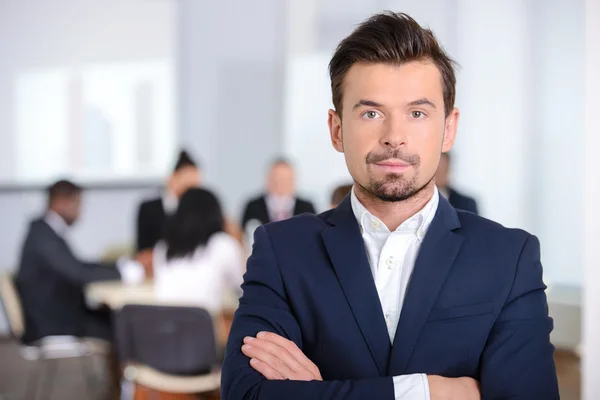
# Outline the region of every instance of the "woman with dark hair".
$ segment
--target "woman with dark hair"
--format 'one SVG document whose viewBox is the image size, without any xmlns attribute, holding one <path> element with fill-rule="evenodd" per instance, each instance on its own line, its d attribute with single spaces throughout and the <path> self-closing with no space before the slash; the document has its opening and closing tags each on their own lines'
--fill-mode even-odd
<svg viewBox="0 0 600 400">
<path fill-rule="evenodd" d="M 225 222 L 219 201 L 213 193 L 205 189 L 191 188 L 182 196 L 175 214 L 167 222 L 164 239 L 156 245 L 153 255 L 155 290 L 157 297 L 171 302 L 193 303 L 212 311 L 219 311 L 224 291 L 228 289 L 239 290 L 242 281 L 243 269 L 242 249 L 238 241 L 224 231 Z"/>
</svg>

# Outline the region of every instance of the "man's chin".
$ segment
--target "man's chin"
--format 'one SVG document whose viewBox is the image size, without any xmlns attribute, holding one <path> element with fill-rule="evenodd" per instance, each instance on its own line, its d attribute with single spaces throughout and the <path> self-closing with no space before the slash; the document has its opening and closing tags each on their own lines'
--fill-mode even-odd
<svg viewBox="0 0 600 400">
<path fill-rule="evenodd" d="M 398 202 L 406 200 L 415 195 L 418 191 L 413 183 L 405 181 L 401 176 L 390 181 L 390 179 L 386 179 L 384 182 L 380 182 L 372 186 L 372 193 L 381 200 L 387 202 Z"/>
<path fill-rule="evenodd" d="M 377 193 L 376 196 L 381 200 L 385 202 L 393 203 L 394 202 L 400 202 L 406 200 L 412 196 L 414 194 L 410 193 L 389 192 L 387 193 Z"/>
</svg>

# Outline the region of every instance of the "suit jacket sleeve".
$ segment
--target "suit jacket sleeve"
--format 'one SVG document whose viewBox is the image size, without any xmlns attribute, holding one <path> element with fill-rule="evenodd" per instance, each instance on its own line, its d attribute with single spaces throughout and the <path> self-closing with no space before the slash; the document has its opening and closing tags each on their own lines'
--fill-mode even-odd
<svg viewBox="0 0 600 400">
<path fill-rule="evenodd" d="M 120 273 L 114 265 L 108 265 L 96 263 L 83 262 L 77 259 L 67 246 L 57 242 L 56 238 L 50 238 L 39 241 L 36 246 L 39 254 L 46 264 L 58 272 L 69 281 L 78 286 L 83 286 L 94 281 L 111 280 L 117 280 L 121 278 Z"/>
<path fill-rule="evenodd" d="M 272 331 L 294 342 L 302 350 L 302 336 L 301 329 L 289 307 L 286 297 L 284 285 L 278 266 L 276 255 L 265 227 L 256 229 L 253 253 L 248 261 L 247 272 L 244 277 L 243 292 L 239 308 L 235 314 L 227 346 L 225 359 L 222 370 L 222 396 L 223 400 L 262 399 L 341 399 L 356 400 L 369 398 L 394 400 L 394 389 L 392 377 L 386 377 L 357 380 L 329 381 L 314 381 L 306 382 L 285 380 L 281 381 L 267 380 L 249 365 L 249 360 L 241 351 L 244 336 L 254 336 L 261 331 Z"/>
<path fill-rule="evenodd" d="M 544 284 L 542 280 L 542 266 L 540 260 L 539 240 L 531 235 L 525 242 L 519 259 L 512 289 L 502 310 L 492 329 L 481 359 L 481 387 L 482 399 L 559 399 L 556 371 L 553 357 L 554 351 L 549 336 L 553 326 L 552 320 L 549 316 Z"/>
<path fill-rule="evenodd" d="M 144 250 L 152 249 L 154 245 L 153 240 L 151 236 L 152 228 L 151 224 L 152 216 L 150 211 L 146 203 L 142 203 L 138 211 L 136 226 L 136 246 L 138 252 Z"/>
</svg>

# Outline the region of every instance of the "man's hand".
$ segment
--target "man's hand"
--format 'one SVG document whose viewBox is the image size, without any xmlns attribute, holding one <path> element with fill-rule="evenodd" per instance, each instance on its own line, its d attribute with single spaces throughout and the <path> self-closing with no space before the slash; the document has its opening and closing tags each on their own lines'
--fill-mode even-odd
<svg viewBox="0 0 600 400">
<path fill-rule="evenodd" d="M 451 378 L 446 378 L 441 376 L 431 375 L 426 378 L 428 379 L 430 390 L 430 400 L 480 400 L 481 396 L 480 395 L 479 385 L 477 381 L 469 377 Z"/>
<path fill-rule="evenodd" d="M 270 380 L 283 380 L 287 379 L 301 381 L 322 380 L 320 372 L 316 365 L 309 359 L 304 354 L 294 343 L 276 334 L 268 332 L 259 332 L 256 338 L 248 337 L 244 338 L 244 344 L 241 351 L 250 359 L 250 365 L 265 377 Z"/>
<path fill-rule="evenodd" d="M 144 268 L 145 273 L 147 278 L 151 278 L 153 275 L 152 260 L 153 262 L 153 251 L 150 249 L 146 249 L 148 250 L 143 250 L 139 252 L 136 256 L 135 260 L 139 262 Z"/>
</svg>

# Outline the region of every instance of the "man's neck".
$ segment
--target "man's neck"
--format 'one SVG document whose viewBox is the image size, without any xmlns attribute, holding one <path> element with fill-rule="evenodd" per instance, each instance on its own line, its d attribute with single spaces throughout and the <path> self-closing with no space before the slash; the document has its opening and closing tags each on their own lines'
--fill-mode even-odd
<svg viewBox="0 0 600 400">
<path fill-rule="evenodd" d="M 434 193 L 434 183 L 432 180 L 429 184 L 412 197 L 403 201 L 395 202 L 387 202 L 371 195 L 358 185 L 355 185 L 355 193 L 358 199 L 367 210 L 385 224 L 390 231 L 395 231 L 401 224 L 424 208 L 426 204 L 430 201 Z"/>
<path fill-rule="evenodd" d="M 57 212 L 51 208 L 46 212 L 45 220 L 55 232 L 57 235 L 62 236 L 68 231 L 69 226 L 63 217 Z"/>
</svg>

